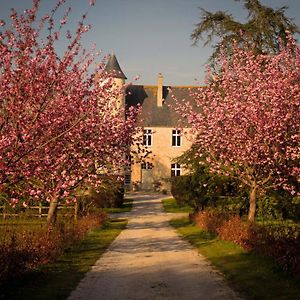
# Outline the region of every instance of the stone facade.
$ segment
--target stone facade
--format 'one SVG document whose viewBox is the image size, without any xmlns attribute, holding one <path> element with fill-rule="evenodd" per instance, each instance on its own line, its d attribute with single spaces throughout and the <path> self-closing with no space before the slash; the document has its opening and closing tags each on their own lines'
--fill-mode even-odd
<svg viewBox="0 0 300 300">
<path fill-rule="evenodd" d="M 145 147 L 151 152 L 144 162 L 133 164 L 131 170 L 131 186 L 133 189 L 148 190 L 170 190 L 169 178 L 173 175 L 180 175 L 184 174 L 184 170 L 177 165 L 175 165 L 174 159 L 190 148 L 191 144 L 191 140 L 187 129 L 181 130 L 180 135 L 178 135 L 178 129 L 171 127 L 145 127 L 145 132 L 151 130 L 151 145 Z M 177 145 L 174 145 L 174 139 Z"/>
<path fill-rule="evenodd" d="M 175 159 L 181 155 L 192 146 L 192 138 L 188 124 L 182 122 L 175 110 L 175 101 L 172 95 L 179 101 L 183 101 L 189 99 L 191 90 L 196 87 L 168 87 L 163 85 L 163 75 L 158 73 L 158 86 L 134 85 L 128 86 L 126 92 L 125 102 L 127 106 L 134 105 L 140 105 L 142 108 L 139 124 L 144 128 L 144 146 L 146 150 L 150 152 L 144 161 L 132 164 L 131 171 L 126 174 L 126 182 L 129 189 L 142 190 L 170 190 L 170 177 L 182 175 L 186 172 L 180 165 L 176 164 Z"/>
</svg>

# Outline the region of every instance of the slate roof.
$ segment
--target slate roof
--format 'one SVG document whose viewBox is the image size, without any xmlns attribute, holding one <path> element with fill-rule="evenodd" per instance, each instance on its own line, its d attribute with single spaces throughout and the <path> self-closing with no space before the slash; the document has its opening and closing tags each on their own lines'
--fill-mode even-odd
<svg viewBox="0 0 300 300">
<path fill-rule="evenodd" d="M 121 69 L 121 68 L 115 55 L 116 54 L 111 54 L 107 63 L 104 69 L 104 71 L 108 73 L 113 75 L 116 78 L 127 79 L 127 78 Z"/>
<path fill-rule="evenodd" d="M 180 116 L 176 113 L 174 108 L 175 106 L 174 100 L 170 94 L 173 93 L 179 103 L 185 100 L 193 101 L 190 95 L 190 90 L 197 89 L 197 87 L 171 87 L 163 86 L 163 95 L 164 103 L 162 107 L 157 107 L 157 86 L 129 85 L 126 90 L 126 106 L 135 106 L 139 104 L 142 106 L 142 110 L 140 118 L 142 120 L 141 125 L 147 127 L 172 127 L 187 126 L 186 122 L 180 121 Z M 172 92 L 168 90 L 171 89 Z"/>
</svg>

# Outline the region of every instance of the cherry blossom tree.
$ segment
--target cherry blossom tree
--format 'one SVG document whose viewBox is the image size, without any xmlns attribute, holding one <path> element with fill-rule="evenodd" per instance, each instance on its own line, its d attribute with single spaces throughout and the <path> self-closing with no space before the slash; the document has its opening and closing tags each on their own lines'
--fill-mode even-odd
<svg viewBox="0 0 300 300">
<path fill-rule="evenodd" d="M 203 156 L 210 166 L 210 171 L 237 178 L 250 188 L 249 200 L 250 204 L 248 218 L 250 222 L 254 222 L 257 194 L 271 188 L 284 188 L 293 194 L 299 193 L 300 125 L 300 50 L 291 36 L 287 46 L 282 46 L 278 54 L 274 55 L 264 53 L 257 55 L 249 45 L 241 48 L 234 44 L 232 57 L 220 54 L 218 58 L 219 69 L 218 73 L 208 73 L 208 85 L 204 87 L 199 87 L 197 91 L 192 93 L 197 106 L 195 111 L 191 102 L 177 108 L 180 114 L 187 118 L 196 137 L 195 142 L 198 149 L 197 156 Z"/>
<path fill-rule="evenodd" d="M 11 15 L 12 25 L 7 28 L 4 20 L 0 22 L 0 58 L 0 193 L 13 205 L 21 200 L 26 207 L 28 200 L 39 200 L 44 197 L 51 202 L 48 219 L 51 223 L 55 218 L 55 212 L 59 201 L 67 197 L 79 186 L 85 184 L 96 185 L 101 183 L 101 172 L 116 172 L 122 168 L 128 148 L 136 132 L 135 122 L 136 110 L 130 108 L 125 119 L 125 109 L 118 107 L 116 99 L 120 99 L 124 89 L 116 86 L 112 77 L 102 72 L 103 64 L 91 73 L 91 67 L 97 57 L 93 49 L 88 52 L 81 46 L 81 37 L 91 26 L 83 24 L 87 14 L 83 15 L 74 34 L 65 29 L 71 8 L 67 9 L 58 26 L 54 21 L 54 17 L 67 1 L 59 0 L 49 15 L 45 15 L 39 21 L 37 17 L 40 1 L 34 0 L 32 8 L 19 15 L 13 9 Z M 62 39 L 69 40 L 65 51 L 62 55 L 58 55 L 55 44 Z M 89 1 L 91 6 L 95 1 Z"/>
</svg>

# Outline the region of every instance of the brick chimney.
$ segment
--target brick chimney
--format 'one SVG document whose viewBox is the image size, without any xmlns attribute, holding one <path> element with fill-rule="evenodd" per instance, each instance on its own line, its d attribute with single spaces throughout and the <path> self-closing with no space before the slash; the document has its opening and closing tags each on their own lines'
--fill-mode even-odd
<svg viewBox="0 0 300 300">
<path fill-rule="evenodd" d="M 158 75 L 158 79 L 157 94 L 157 105 L 158 107 L 162 107 L 163 105 L 163 76 L 160 72 Z"/>
</svg>

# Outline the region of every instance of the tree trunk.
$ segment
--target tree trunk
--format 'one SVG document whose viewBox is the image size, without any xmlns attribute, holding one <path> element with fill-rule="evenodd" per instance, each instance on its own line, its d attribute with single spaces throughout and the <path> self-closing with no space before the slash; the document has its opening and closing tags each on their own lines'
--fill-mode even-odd
<svg viewBox="0 0 300 300">
<path fill-rule="evenodd" d="M 47 217 L 47 221 L 48 225 L 54 225 L 56 223 L 57 215 L 58 199 L 59 198 L 55 196 L 55 198 L 54 196 L 50 202 L 50 205 L 48 211 Z"/>
<path fill-rule="evenodd" d="M 255 185 L 251 188 L 249 197 L 250 203 L 249 207 L 248 220 L 250 223 L 254 223 L 255 218 L 256 206 L 256 198 L 257 186 Z"/>
</svg>

